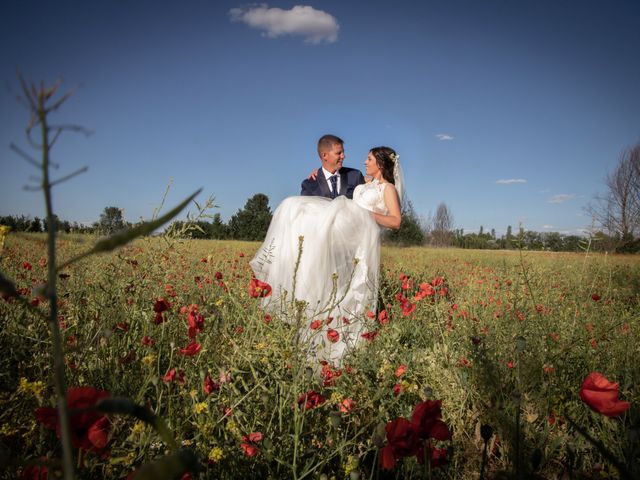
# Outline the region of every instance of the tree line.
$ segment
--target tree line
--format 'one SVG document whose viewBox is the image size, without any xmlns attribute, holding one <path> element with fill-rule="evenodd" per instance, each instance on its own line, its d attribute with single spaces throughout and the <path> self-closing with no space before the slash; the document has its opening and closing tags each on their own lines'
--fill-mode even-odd
<svg viewBox="0 0 640 480">
<path fill-rule="evenodd" d="M 586 209 L 594 223 L 590 236 L 567 235 L 557 232 L 540 232 L 524 230 L 521 226 L 515 234 L 509 225 L 505 234 L 498 237 L 494 228 L 487 231 L 481 226 L 479 232 L 465 233 L 463 229 L 455 228 L 453 213 L 444 202 L 438 205 L 434 216 L 424 220 L 415 211 L 412 202 L 405 199 L 402 205 L 402 224 L 398 231 L 384 231 L 382 242 L 399 245 L 425 245 L 474 249 L 519 249 L 557 251 L 581 251 L 586 249 L 625 253 L 640 252 L 640 166 L 640 142 L 622 153 L 616 169 L 605 178 L 607 192 L 596 196 Z M 272 217 L 268 196 L 260 192 L 250 198 L 225 224 L 219 214 L 201 216 L 196 220 L 174 221 L 168 230 L 177 236 L 196 239 L 227 239 L 260 241 L 264 239 Z M 133 225 L 124 220 L 122 208 L 110 206 L 105 208 L 98 221 L 89 226 L 55 218 L 57 230 L 65 232 L 111 234 Z M 37 232 L 48 231 L 46 220 L 21 216 L 0 216 L 0 224 L 10 226 L 14 231 Z"/>
</svg>

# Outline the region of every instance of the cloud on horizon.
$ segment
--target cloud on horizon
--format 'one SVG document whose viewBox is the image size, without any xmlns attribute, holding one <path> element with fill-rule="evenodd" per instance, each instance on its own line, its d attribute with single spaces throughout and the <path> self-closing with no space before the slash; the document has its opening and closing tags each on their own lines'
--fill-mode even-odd
<svg viewBox="0 0 640 480">
<path fill-rule="evenodd" d="M 435 135 L 439 140 L 444 141 L 449 141 L 454 139 L 454 136 L 447 134 L 441 133 Z"/>
<path fill-rule="evenodd" d="M 318 44 L 323 42 L 332 43 L 337 41 L 339 26 L 335 17 L 321 10 L 317 10 L 310 6 L 297 5 L 288 10 L 277 8 L 269 8 L 267 4 L 256 6 L 230 9 L 229 13 L 233 22 L 242 22 L 256 29 L 263 30 L 262 35 L 271 38 L 276 38 L 283 35 L 303 36 L 306 43 Z"/>
<path fill-rule="evenodd" d="M 500 179 L 495 182 L 497 184 L 522 184 L 527 183 L 527 179 Z"/>
<path fill-rule="evenodd" d="M 563 203 L 575 197 L 575 195 L 573 194 L 559 194 L 552 196 L 548 201 L 548 203 L 557 204 Z"/>
</svg>

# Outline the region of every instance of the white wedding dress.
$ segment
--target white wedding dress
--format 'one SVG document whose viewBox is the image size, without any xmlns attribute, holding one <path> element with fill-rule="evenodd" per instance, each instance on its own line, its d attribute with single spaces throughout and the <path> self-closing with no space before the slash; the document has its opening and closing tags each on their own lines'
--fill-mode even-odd
<svg viewBox="0 0 640 480">
<path fill-rule="evenodd" d="M 299 196 L 286 198 L 275 211 L 263 245 L 250 263 L 256 278 L 272 286 L 272 295 L 264 299 L 263 306 L 266 310 L 283 314 L 294 311 L 292 300 L 303 301 L 307 304 L 299 327 L 300 339 L 309 347 L 309 359 L 328 361 L 335 365 L 341 364 L 342 358 L 362 340 L 361 335 L 366 331 L 367 311 L 376 309 L 380 252 L 380 228 L 369 212 L 388 214 L 384 199 L 385 184 L 374 180 L 355 188 L 353 201 L 342 195 L 332 200 L 323 197 Z M 303 237 L 300 255 L 299 237 Z"/>
</svg>

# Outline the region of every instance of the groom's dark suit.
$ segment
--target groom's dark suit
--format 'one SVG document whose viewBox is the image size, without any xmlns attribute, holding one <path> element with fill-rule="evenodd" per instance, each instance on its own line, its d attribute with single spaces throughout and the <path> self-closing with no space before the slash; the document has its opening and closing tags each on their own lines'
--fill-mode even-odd
<svg viewBox="0 0 640 480">
<path fill-rule="evenodd" d="M 340 176 L 340 187 L 338 195 L 344 195 L 348 198 L 352 199 L 354 190 L 357 185 L 365 183 L 364 177 L 359 170 L 346 167 L 342 167 L 338 172 Z M 312 196 L 321 196 L 331 198 L 331 189 L 327 182 L 324 174 L 322 168 L 318 168 L 316 180 L 307 179 L 303 180 L 301 187 L 301 195 Z"/>
</svg>

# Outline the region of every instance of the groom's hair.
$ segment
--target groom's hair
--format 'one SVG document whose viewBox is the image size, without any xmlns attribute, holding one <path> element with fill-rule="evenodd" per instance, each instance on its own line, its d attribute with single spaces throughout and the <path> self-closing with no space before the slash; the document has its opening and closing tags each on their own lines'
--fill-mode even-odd
<svg viewBox="0 0 640 480">
<path fill-rule="evenodd" d="M 322 151 L 330 150 L 335 144 L 343 145 L 344 141 L 340 138 L 334 135 L 326 134 L 321 137 L 318 142 L 317 148 L 319 156 Z"/>
</svg>

